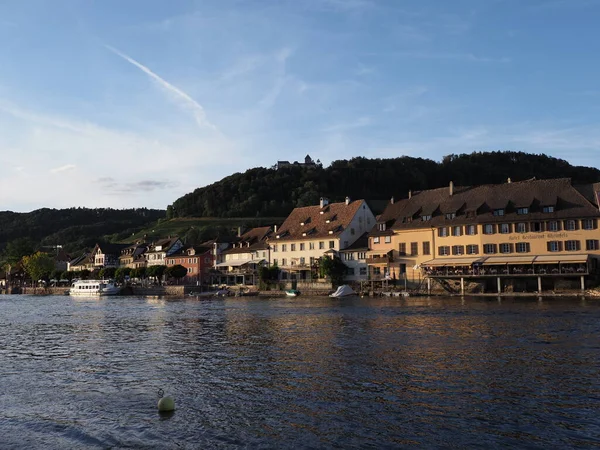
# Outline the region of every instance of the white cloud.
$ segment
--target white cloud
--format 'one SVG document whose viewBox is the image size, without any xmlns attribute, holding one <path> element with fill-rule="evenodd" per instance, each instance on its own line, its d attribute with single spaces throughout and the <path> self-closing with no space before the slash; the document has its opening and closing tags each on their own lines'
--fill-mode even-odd
<svg viewBox="0 0 600 450">
<path fill-rule="evenodd" d="M 51 169 L 50 172 L 54 174 L 59 173 L 75 170 L 76 169 L 76 165 L 72 164 L 68 164 L 62 166 Z"/>
<path fill-rule="evenodd" d="M 177 99 L 183 102 L 182 104 L 188 109 L 191 110 L 196 120 L 199 125 L 208 127 L 217 131 L 217 127 L 208 121 L 203 107 L 195 100 L 180 89 L 168 82 L 152 71 L 147 67 L 125 54 L 115 48 L 105 44 L 106 48 L 127 61 L 141 70 L 157 82 L 163 88 Z"/>
</svg>

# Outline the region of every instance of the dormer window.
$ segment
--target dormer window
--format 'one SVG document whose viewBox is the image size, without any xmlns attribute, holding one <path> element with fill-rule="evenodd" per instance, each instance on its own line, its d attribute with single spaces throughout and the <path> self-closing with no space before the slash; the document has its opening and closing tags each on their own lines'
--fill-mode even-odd
<svg viewBox="0 0 600 450">
<path fill-rule="evenodd" d="M 524 215 L 529 213 L 529 208 L 527 207 L 522 207 L 517 209 L 517 214 L 520 215 Z"/>
<path fill-rule="evenodd" d="M 454 219 L 456 217 L 456 213 L 452 212 L 453 213 L 447 213 L 445 214 L 445 218 L 448 220 Z"/>
<path fill-rule="evenodd" d="M 555 212 L 555 207 L 553 206 L 545 206 L 542 208 L 542 212 L 545 213 L 551 213 Z"/>
<path fill-rule="evenodd" d="M 381 231 L 385 231 L 386 229 L 386 225 L 385 223 L 382 223 L 378 224 L 378 230 Z"/>
<path fill-rule="evenodd" d="M 276 239 L 280 239 L 280 235 L 276 235 Z"/>
<path fill-rule="evenodd" d="M 308 234 L 305 232 L 303 232 L 302 235 L 304 237 Z"/>
<path fill-rule="evenodd" d="M 503 209 L 496 209 L 493 211 L 493 215 L 496 216 L 504 216 L 505 214 L 505 210 Z"/>
<path fill-rule="evenodd" d="M 328 225 L 330 223 L 330 219 L 327 219 L 326 222 Z"/>
<path fill-rule="evenodd" d="M 333 230 L 329 230 L 328 234 L 329 232 L 329 234 L 333 234 Z"/>
<path fill-rule="evenodd" d="M 305 222 L 300 222 L 300 225 L 303 226 L 305 225 Z"/>
<path fill-rule="evenodd" d="M 422 221 L 428 221 L 432 219 L 432 216 L 430 215 L 423 215 L 422 217 Z"/>
</svg>

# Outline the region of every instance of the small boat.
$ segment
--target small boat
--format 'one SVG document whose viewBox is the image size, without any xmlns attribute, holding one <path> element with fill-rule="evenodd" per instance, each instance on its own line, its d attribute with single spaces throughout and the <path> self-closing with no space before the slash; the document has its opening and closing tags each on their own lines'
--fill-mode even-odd
<svg viewBox="0 0 600 450">
<path fill-rule="evenodd" d="M 357 294 L 354 291 L 350 286 L 346 285 L 343 285 L 338 287 L 336 291 L 328 296 L 334 298 L 338 298 L 355 295 Z"/>
<path fill-rule="evenodd" d="M 295 289 L 288 289 L 290 290 L 286 290 L 286 296 L 292 297 L 296 297 L 300 295 L 300 291 Z"/>
<path fill-rule="evenodd" d="M 69 295 L 74 296 L 100 296 L 115 295 L 120 294 L 121 288 L 115 285 L 114 281 L 110 280 L 79 280 L 73 283 L 69 291 Z"/>
</svg>

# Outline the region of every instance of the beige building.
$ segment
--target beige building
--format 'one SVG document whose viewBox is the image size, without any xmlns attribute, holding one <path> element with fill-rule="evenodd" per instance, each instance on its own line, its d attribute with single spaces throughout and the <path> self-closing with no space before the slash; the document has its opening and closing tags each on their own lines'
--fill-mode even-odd
<svg viewBox="0 0 600 450">
<path fill-rule="evenodd" d="M 547 180 L 537 180 L 472 187 L 454 187 L 451 182 L 449 187 L 410 193 L 407 199 L 396 202 L 392 200 L 369 235 L 370 250 L 367 261 L 372 279 L 406 279 L 417 282 L 426 278 L 459 279 L 463 285 L 465 279 L 484 281 L 488 290 L 525 290 L 532 285 L 535 290 L 553 289 L 558 282 L 573 281 L 583 288 L 585 280 L 596 276 L 600 254 L 599 207 L 600 183 L 573 187 L 569 178 Z"/>
<path fill-rule="evenodd" d="M 271 250 L 271 264 L 276 264 L 281 270 L 282 279 L 310 280 L 314 277 L 319 259 L 325 255 L 339 256 L 339 251 L 348 247 L 366 232 L 370 230 L 375 222 L 375 218 L 369 207 L 364 200 L 351 201 L 347 196 L 345 202 L 329 203 L 327 199 L 322 198 L 319 205 L 295 208 L 282 225 L 269 239 Z"/>
</svg>

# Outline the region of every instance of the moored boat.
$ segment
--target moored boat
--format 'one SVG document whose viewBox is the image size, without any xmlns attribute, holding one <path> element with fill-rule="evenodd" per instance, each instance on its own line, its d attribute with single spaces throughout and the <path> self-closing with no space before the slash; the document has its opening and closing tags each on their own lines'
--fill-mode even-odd
<svg viewBox="0 0 600 450">
<path fill-rule="evenodd" d="M 350 286 L 346 285 L 343 285 L 338 287 L 336 291 L 329 295 L 329 297 L 335 298 L 339 298 L 353 295 L 357 295 L 354 291 Z"/>
<path fill-rule="evenodd" d="M 295 289 L 288 289 L 290 290 L 286 290 L 286 296 L 292 297 L 296 297 L 300 295 L 300 291 Z"/>
<path fill-rule="evenodd" d="M 69 295 L 76 296 L 100 296 L 115 295 L 120 294 L 121 288 L 115 285 L 114 281 L 108 280 L 79 280 L 73 283 L 69 291 Z"/>
</svg>

